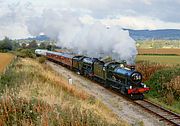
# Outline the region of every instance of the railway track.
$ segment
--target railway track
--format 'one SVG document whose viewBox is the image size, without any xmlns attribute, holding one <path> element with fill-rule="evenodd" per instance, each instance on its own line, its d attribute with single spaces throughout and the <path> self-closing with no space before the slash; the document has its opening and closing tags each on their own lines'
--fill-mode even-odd
<svg viewBox="0 0 180 126">
<path fill-rule="evenodd" d="M 167 109 L 163 108 L 163 107 L 156 104 L 145 99 L 143 100 L 132 100 L 127 97 L 124 96 L 118 93 L 111 89 L 107 89 L 110 91 L 122 97 L 136 105 L 137 105 L 143 108 L 150 113 L 154 115 L 159 117 L 159 121 L 163 122 L 169 126 L 180 126 L 180 115 L 173 112 Z"/>
<path fill-rule="evenodd" d="M 152 114 L 154 114 L 154 115 L 159 117 L 159 121 L 163 122 L 169 126 L 180 126 L 180 115 L 173 112 L 167 109 L 163 108 L 163 107 L 156 104 L 145 99 L 143 100 L 132 100 L 125 96 L 124 96 L 121 94 L 117 92 L 111 88 L 108 88 L 104 87 L 108 90 L 120 96 L 133 103 L 134 104 L 135 104 L 143 108 L 147 111 Z M 101 84 L 95 81 L 92 81 L 98 85 Z M 102 83 L 101 85 L 103 86 Z"/>
<path fill-rule="evenodd" d="M 108 88 L 104 87 L 108 90 L 118 95 L 135 104 L 143 108 L 150 113 L 154 114 L 154 115 L 159 117 L 159 121 L 163 122 L 169 126 L 180 126 L 180 115 L 173 112 L 167 109 L 163 108 L 163 107 L 156 104 L 150 101 L 145 99 L 143 100 L 132 100 L 127 97 L 128 96 L 123 96 L 123 95 L 117 92 L 111 88 Z M 101 83 L 95 82 L 97 81 L 92 81 L 98 85 Z M 102 83 L 101 85 L 103 86 Z"/>
<path fill-rule="evenodd" d="M 108 89 L 107 87 L 106 89 L 114 93 L 115 94 L 116 94 L 135 104 L 143 108 L 150 113 L 154 114 L 154 115 L 159 117 L 159 121 L 163 122 L 169 126 L 180 126 L 180 115 L 173 112 L 167 109 L 163 108 L 163 107 L 156 104 L 145 99 L 143 100 L 132 100 L 125 96 L 124 96 L 121 94 L 117 92 L 111 88 Z M 100 84 L 95 81 L 92 82 L 96 83 L 98 85 Z M 103 86 L 102 83 L 101 85 Z"/>
<path fill-rule="evenodd" d="M 147 100 L 136 100 L 134 101 L 130 99 L 127 97 L 126 97 L 110 88 L 105 88 L 108 90 L 124 98 L 132 103 L 133 103 L 143 108 L 147 111 L 159 117 L 159 121 L 165 122 L 167 125 L 176 126 L 180 126 L 180 115 L 177 114 L 162 107 Z M 92 81 L 98 85 L 104 86 L 103 85 L 95 81 L 91 80 Z"/>
<path fill-rule="evenodd" d="M 159 117 L 160 118 L 159 121 L 167 122 L 166 123 L 167 125 L 178 126 L 180 126 L 180 115 L 177 114 L 162 107 L 147 100 L 137 100 L 135 101 L 134 102 L 134 103 L 140 106 L 149 112 Z"/>
</svg>

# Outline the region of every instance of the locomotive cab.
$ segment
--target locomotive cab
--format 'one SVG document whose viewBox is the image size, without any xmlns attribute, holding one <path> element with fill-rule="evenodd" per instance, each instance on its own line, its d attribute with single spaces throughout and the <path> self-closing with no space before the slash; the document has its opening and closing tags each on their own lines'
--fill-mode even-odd
<svg viewBox="0 0 180 126">
<path fill-rule="evenodd" d="M 81 67 L 81 63 L 84 57 L 85 59 L 85 56 L 79 56 L 81 55 L 77 56 L 74 56 L 72 60 L 72 62 L 73 70 L 77 72 L 79 75 Z"/>
<path fill-rule="evenodd" d="M 88 77 L 92 77 L 93 75 L 94 67 L 93 66 L 94 62 L 98 59 L 94 58 L 91 58 L 87 57 L 85 58 L 83 58 L 81 66 L 81 73 Z"/>
</svg>

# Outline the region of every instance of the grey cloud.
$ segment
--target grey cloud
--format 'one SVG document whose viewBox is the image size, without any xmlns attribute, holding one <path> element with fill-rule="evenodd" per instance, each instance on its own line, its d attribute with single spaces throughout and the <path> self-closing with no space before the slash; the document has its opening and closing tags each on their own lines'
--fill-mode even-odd
<svg viewBox="0 0 180 126">
<path fill-rule="evenodd" d="M 158 19 L 166 21 L 179 22 L 180 17 L 180 13 L 178 13 L 180 9 L 180 2 L 177 0 L 132 0 L 98 0 L 94 1 L 90 0 L 79 0 L 73 1 L 75 0 L 70 0 L 65 3 L 67 4 L 60 4 L 62 3 L 57 4 L 57 6 L 73 8 L 80 9 L 78 8 L 86 9 L 91 11 L 91 15 L 96 18 L 105 18 L 108 16 L 114 16 L 119 15 L 132 16 L 136 15 L 137 16 L 146 16 L 158 18 Z M 127 10 L 131 10 L 132 11 L 127 11 Z"/>
<path fill-rule="evenodd" d="M 42 20 L 39 19 L 42 13 L 48 14 L 50 10 L 56 10 L 55 16 L 51 19 L 54 20 L 54 24 L 47 24 L 52 27 L 58 31 L 56 25 L 58 21 L 55 17 L 59 18 L 59 13 L 66 13 L 70 12 L 73 16 L 78 18 L 87 15 L 93 18 L 95 21 L 100 20 L 112 19 L 112 20 L 121 18 L 120 22 L 125 23 L 125 26 L 133 26 L 130 21 L 126 19 L 134 19 L 136 26 L 135 24 L 133 28 L 139 27 L 141 24 L 145 24 L 149 21 L 148 26 L 143 26 L 146 28 L 151 28 L 153 25 L 153 28 L 160 28 L 155 26 L 163 23 L 162 27 L 166 25 L 166 28 L 171 27 L 172 22 L 174 27 L 179 26 L 180 20 L 180 13 L 178 13 L 180 8 L 180 4 L 179 0 L 121 0 L 98 0 L 94 1 L 90 0 L 40 0 L 9 0 L 3 1 L 5 0 L 0 0 L 1 5 L 0 12 L 0 23 L 1 29 L 10 29 L 6 27 L 13 26 L 24 28 L 27 28 L 32 35 L 38 34 L 43 29 L 38 29 L 38 32 L 35 27 L 44 27 L 40 25 L 44 22 L 49 22 L 45 15 Z M 139 17 L 143 17 L 143 21 L 138 24 L 139 20 L 135 20 Z M 10 34 L 10 31 L 7 30 L 4 34 Z M 120 23 L 115 23 L 123 27 L 124 25 Z M 37 21 L 35 20 L 41 20 L 37 23 L 32 23 Z M 52 37 L 56 36 L 52 31 Z M 46 32 L 48 28 L 43 28 Z M 66 19 L 60 18 L 62 21 Z M 129 17 L 125 19 L 123 17 Z M 67 20 L 63 22 L 68 22 Z M 48 9 L 48 12 L 44 12 L 47 11 Z"/>
<path fill-rule="evenodd" d="M 157 18 L 164 21 L 176 22 L 180 22 L 180 13 L 178 13 L 180 8 L 180 2 L 177 0 L 127 0 L 98 0 L 94 1 L 90 0 L 60 0 L 62 1 L 56 0 L 52 0 L 54 1 L 48 0 L 28 0 L 34 5 L 38 7 L 36 8 L 54 8 L 61 9 L 63 8 L 76 11 L 78 15 L 82 15 L 87 14 L 92 16 L 95 18 L 100 19 L 108 17 L 116 17 L 117 15 L 132 16 L 144 16 Z"/>
</svg>

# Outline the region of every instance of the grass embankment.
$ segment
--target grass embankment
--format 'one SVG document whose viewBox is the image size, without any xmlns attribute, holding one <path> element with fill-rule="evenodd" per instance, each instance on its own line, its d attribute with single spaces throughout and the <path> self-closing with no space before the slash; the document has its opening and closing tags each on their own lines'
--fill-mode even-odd
<svg viewBox="0 0 180 126">
<path fill-rule="evenodd" d="M 63 126 L 68 125 L 74 126 L 105 125 L 127 125 L 127 123 L 121 120 L 115 115 L 103 104 L 92 96 L 81 90 L 71 85 L 68 85 L 64 79 L 62 78 L 48 66 L 44 64 L 41 64 L 34 60 L 30 59 L 21 59 L 14 64 L 13 64 L 11 69 L 7 70 L 5 74 L 1 77 L 0 82 L 1 89 L 0 110 L 0 125 L 59 125 Z"/>
<path fill-rule="evenodd" d="M 12 54 L 6 53 L 0 53 L 0 73 L 4 71 L 4 70 L 7 66 L 12 60 L 14 57 Z"/>
<path fill-rule="evenodd" d="M 158 63 L 154 63 L 145 61 L 146 62 L 138 62 L 137 64 L 137 68 L 143 75 L 144 76 L 143 80 L 151 89 L 146 95 L 146 97 L 152 101 L 157 103 L 169 109 L 178 113 L 180 113 L 180 66 L 178 65 L 174 66 L 170 65 L 166 65 Z"/>
</svg>

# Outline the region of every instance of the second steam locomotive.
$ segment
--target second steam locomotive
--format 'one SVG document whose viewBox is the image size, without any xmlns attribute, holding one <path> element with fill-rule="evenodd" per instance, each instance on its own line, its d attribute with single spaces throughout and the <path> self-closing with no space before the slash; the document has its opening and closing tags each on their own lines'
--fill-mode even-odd
<svg viewBox="0 0 180 126">
<path fill-rule="evenodd" d="M 108 59 L 101 59 L 89 57 L 67 53 L 56 52 L 38 49 L 36 49 L 35 52 L 38 55 L 42 55 L 46 57 L 50 60 L 57 63 L 62 65 L 74 71 L 78 72 L 78 73 L 98 82 L 102 83 L 106 88 L 110 87 L 115 89 L 119 92 L 131 98 L 132 99 L 143 99 L 144 97 L 144 93 L 148 91 L 149 91 L 149 87 L 145 87 L 147 86 L 142 82 L 142 75 L 140 72 L 136 71 L 134 67 L 127 67 L 126 61 L 118 62 Z"/>
</svg>

